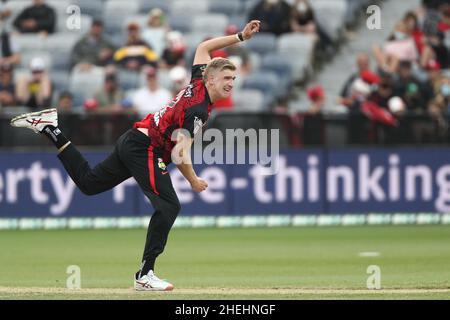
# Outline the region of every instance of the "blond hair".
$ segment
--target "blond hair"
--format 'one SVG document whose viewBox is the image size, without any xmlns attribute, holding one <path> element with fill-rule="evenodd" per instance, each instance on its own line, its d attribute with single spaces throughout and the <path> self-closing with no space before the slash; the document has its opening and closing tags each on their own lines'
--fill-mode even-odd
<svg viewBox="0 0 450 320">
<path fill-rule="evenodd" d="M 206 82 L 210 74 L 217 71 L 229 70 L 234 71 L 236 70 L 236 66 L 228 59 L 218 57 L 220 58 L 215 58 L 210 61 L 204 70 L 203 79 Z"/>
</svg>

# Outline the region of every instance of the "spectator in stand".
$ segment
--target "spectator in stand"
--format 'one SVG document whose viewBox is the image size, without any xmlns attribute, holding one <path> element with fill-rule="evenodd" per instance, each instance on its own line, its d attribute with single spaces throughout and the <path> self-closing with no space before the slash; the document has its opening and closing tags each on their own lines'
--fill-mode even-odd
<svg viewBox="0 0 450 320">
<path fill-rule="evenodd" d="M 427 41 L 427 45 L 424 51 L 423 64 L 421 65 L 425 66 L 429 60 L 435 60 L 441 65 L 442 69 L 446 69 L 450 68 L 450 49 L 445 45 L 444 40 L 444 35 L 442 32 L 438 31 L 436 34 L 428 36 Z"/>
<path fill-rule="evenodd" d="M 405 25 L 406 33 L 411 36 L 414 40 L 419 55 L 422 55 L 425 45 L 425 35 L 422 30 L 419 21 L 419 19 L 416 13 L 412 11 L 408 11 L 405 15 L 402 21 L 403 24 Z"/>
<path fill-rule="evenodd" d="M 422 10 L 423 30 L 426 36 L 436 35 L 438 31 L 438 25 L 441 19 L 439 9 L 445 5 L 446 0 L 422 0 Z"/>
<path fill-rule="evenodd" d="M 166 89 L 160 86 L 158 82 L 157 73 L 157 69 L 151 66 L 147 66 L 144 70 L 146 76 L 147 82 L 146 86 L 138 90 L 133 94 L 132 99 L 134 108 L 138 113 L 141 117 L 145 117 L 147 114 L 156 112 L 169 103 L 172 99 L 171 93 Z"/>
<path fill-rule="evenodd" d="M 33 109 L 41 109 L 50 107 L 52 96 L 52 85 L 48 74 L 46 70 L 45 62 L 41 58 L 37 57 L 31 60 L 30 67 L 31 76 L 27 75 L 19 79 L 16 86 L 17 91 L 16 96 L 19 103 Z"/>
<path fill-rule="evenodd" d="M 20 62 L 20 58 L 21 58 L 18 46 L 11 37 L 9 33 L 4 26 L 0 35 L 0 46 L 1 50 L 0 59 L 0 64 L 5 64 L 18 65 Z M 3 25 L 7 23 L 7 19 L 11 16 L 11 10 L 7 7 L 5 3 L 0 3 L 0 25 Z"/>
<path fill-rule="evenodd" d="M 102 20 L 94 20 L 90 30 L 82 39 L 80 39 L 74 47 L 71 56 L 71 63 L 72 67 L 78 64 L 82 64 L 86 68 L 94 66 L 104 66 L 112 62 L 112 59 L 115 49 L 114 45 L 104 37 L 103 32 L 104 32 Z"/>
<path fill-rule="evenodd" d="M 155 8 L 150 11 L 147 25 L 144 29 L 142 33 L 142 37 L 145 42 L 153 49 L 158 56 L 162 56 L 166 43 L 166 36 L 169 30 L 166 20 L 166 16 L 162 10 L 158 8 Z"/>
<path fill-rule="evenodd" d="M 65 91 L 61 92 L 58 98 L 58 106 L 57 104 L 58 113 L 71 113 L 73 110 L 73 95 L 68 91 Z"/>
<path fill-rule="evenodd" d="M 17 44 L 13 40 L 10 35 L 10 33 L 4 31 L 0 35 L 0 45 L 1 51 L 0 64 L 7 63 L 5 64 L 10 64 L 16 66 L 20 64 L 21 59 L 21 55 Z"/>
<path fill-rule="evenodd" d="M 448 122 L 445 115 L 450 111 L 450 76 L 442 76 L 439 81 L 438 86 L 439 91 L 437 93 L 434 98 L 430 103 L 428 109 L 430 115 L 435 121 L 437 125 L 438 135 L 439 140 L 447 142 L 448 136 Z"/>
<path fill-rule="evenodd" d="M 260 32 L 265 32 L 272 33 L 278 36 L 285 33 L 291 32 L 290 21 L 287 17 L 291 17 L 291 6 L 283 0 L 262 0 L 250 11 L 249 15 L 248 20 L 257 20 L 261 21 Z"/>
<path fill-rule="evenodd" d="M 450 32 L 450 3 L 446 3 L 448 4 L 442 6 L 442 10 L 441 19 L 438 24 L 438 30 L 443 33 L 445 34 L 448 32 Z"/>
<path fill-rule="evenodd" d="M 164 69 L 170 69 L 176 66 L 185 66 L 185 60 L 186 45 L 185 40 L 182 34 L 178 31 L 171 31 L 167 34 L 166 41 L 167 45 L 163 52 L 160 63 L 160 67 Z"/>
<path fill-rule="evenodd" d="M 16 105 L 15 90 L 15 85 L 13 75 L 13 69 L 11 65 L 3 62 L 0 66 L 0 106 L 12 106 Z"/>
<path fill-rule="evenodd" d="M 19 32 L 24 33 L 41 33 L 50 34 L 54 33 L 57 19 L 56 14 L 53 8 L 47 5 L 44 0 L 33 0 L 32 6 L 25 8 L 14 21 L 14 25 Z"/>
<path fill-rule="evenodd" d="M 230 60 L 231 58 L 235 64 L 239 65 L 238 72 L 239 77 L 245 76 L 249 74 L 251 70 L 250 52 L 246 47 L 239 44 L 235 44 L 227 47 L 224 50 Z M 234 25 L 229 25 L 225 30 L 225 35 L 232 35 L 237 34 L 240 30 Z M 236 60 L 240 60 L 237 62 Z"/>
<path fill-rule="evenodd" d="M 417 16 L 412 12 L 408 12 L 401 21 L 397 23 L 393 33 L 389 37 L 386 43 L 382 46 L 375 45 L 373 48 L 373 53 L 378 65 L 380 71 L 390 74 L 395 74 L 400 61 L 407 60 L 415 63 L 419 62 L 420 55 L 424 49 L 423 33 L 419 30 Z"/>
<path fill-rule="evenodd" d="M 429 109 L 431 113 L 437 115 L 441 115 L 450 111 L 450 76 L 443 76 L 439 82 L 439 91 L 433 100 L 430 104 Z"/>
<path fill-rule="evenodd" d="M 440 83 L 442 77 L 440 64 L 435 60 L 429 60 L 427 64 L 425 69 L 427 72 L 427 80 L 425 83 L 425 85 L 429 86 L 429 90 L 431 90 L 433 96 L 438 94 L 439 93 L 439 89 Z"/>
<path fill-rule="evenodd" d="M 357 54 L 356 61 L 357 71 L 350 75 L 341 90 L 340 96 L 338 99 L 338 103 L 342 105 L 349 105 L 349 99 L 351 95 L 351 87 L 355 80 L 361 77 L 361 72 L 366 70 L 370 70 L 370 59 L 368 53 L 362 52 Z"/>
<path fill-rule="evenodd" d="M 310 106 L 306 112 L 311 115 L 316 115 L 320 113 L 324 105 L 325 101 L 325 93 L 323 87 L 318 85 L 319 86 L 314 86 L 308 89 L 307 91 L 307 95 L 310 102 Z"/>
<path fill-rule="evenodd" d="M 118 85 L 116 73 L 114 71 L 106 74 L 103 88 L 94 94 L 94 99 L 98 102 L 98 107 L 95 111 L 105 113 L 122 111 L 121 103 L 124 99 L 125 95 L 122 89 Z"/>
<path fill-rule="evenodd" d="M 114 55 L 114 61 L 120 66 L 128 70 L 140 72 L 143 66 L 147 65 L 151 65 L 156 67 L 158 62 L 159 57 L 148 45 L 140 36 L 140 26 L 136 23 L 132 22 L 127 26 L 128 35 L 126 44 L 122 47 L 117 50 Z"/>
<path fill-rule="evenodd" d="M 412 64 L 410 61 L 401 61 L 399 65 L 398 76 L 394 84 L 394 91 L 395 95 L 401 98 L 406 104 L 408 111 L 418 113 L 425 113 L 429 102 L 434 92 L 431 91 L 425 86 L 413 75 Z"/>
<path fill-rule="evenodd" d="M 293 5 L 291 13 L 290 22 L 291 29 L 293 32 L 297 32 L 316 35 L 318 38 L 320 46 L 326 49 L 327 48 L 333 47 L 333 41 L 329 36 L 320 26 L 317 22 L 315 18 L 314 12 L 308 0 L 296 0 Z"/>
<path fill-rule="evenodd" d="M 325 99 L 325 93 L 323 87 L 319 85 L 308 88 L 306 92 L 309 102 L 309 106 L 305 113 L 303 113 L 301 122 L 303 130 L 302 138 L 305 145 L 317 145 L 323 143 L 323 132 L 322 127 L 323 123 L 322 108 L 324 107 Z"/>
<path fill-rule="evenodd" d="M 388 102 L 394 95 L 394 82 L 392 77 L 390 76 L 384 76 L 380 78 L 380 81 L 378 85 L 377 90 L 373 91 L 367 98 L 367 100 L 375 103 L 379 106 L 385 109 L 388 109 Z"/>
</svg>

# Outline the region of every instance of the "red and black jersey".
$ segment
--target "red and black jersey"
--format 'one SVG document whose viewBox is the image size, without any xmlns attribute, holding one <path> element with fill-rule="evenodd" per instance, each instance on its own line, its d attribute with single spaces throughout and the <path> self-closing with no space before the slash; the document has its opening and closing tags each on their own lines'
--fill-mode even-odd
<svg viewBox="0 0 450 320">
<path fill-rule="evenodd" d="M 205 124 L 211 111 L 212 104 L 206 88 L 203 82 L 202 74 L 206 64 L 201 65 L 194 65 L 192 68 L 192 76 L 190 84 L 185 88 L 179 92 L 177 96 L 167 105 L 163 107 L 156 113 L 147 115 L 144 119 L 134 124 L 134 128 L 148 128 L 148 133 L 153 147 L 162 151 L 164 161 L 170 164 L 171 152 L 176 143 L 171 140 L 173 131 L 181 128 L 185 129 L 190 133 L 191 137 Z"/>
</svg>

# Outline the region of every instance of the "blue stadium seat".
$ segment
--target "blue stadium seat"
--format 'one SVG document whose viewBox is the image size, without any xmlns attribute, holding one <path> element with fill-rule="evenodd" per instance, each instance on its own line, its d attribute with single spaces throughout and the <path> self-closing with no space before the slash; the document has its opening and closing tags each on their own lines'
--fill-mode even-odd
<svg viewBox="0 0 450 320">
<path fill-rule="evenodd" d="M 258 90 L 254 90 L 248 89 L 250 90 L 241 90 L 235 91 L 233 95 L 234 107 L 235 110 L 248 111 L 265 111 L 267 106 L 265 105 L 264 98 L 264 94 Z"/>
<path fill-rule="evenodd" d="M 125 70 L 120 70 L 118 73 L 118 82 L 121 88 L 125 91 L 136 89 L 140 87 L 140 73 L 138 72 L 129 71 Z"/>
<path fill-rule="evenodd" d="M 276 74 L 272 72 L 266 72 L 268 71 L 260 72 L 259 71 L 249 75 L 244 81 L 242 89 L 251 89 L 258 90 L 264 94 L 264 100 L 267 106 L 269 106 L 273 104 L 278 96 L 279 90 L 278 78 Z"/>
<path fill-rule="evenodd" d="M 242 8 L 242 4 L 240 0 L 229 0 L 225 1 L 221 0 L 214 0 L 209 2 L 209 12 L 214 13 L 220 13 L 229 16 L 240 13 L 240 11 Z"/>
<path fill-rule="evenodd" d="M 73 4 L 74 4 L 78 5 L 81 9 L 82 14 L 90 15 L 91 16 L 95 19 L 99 19 L 103 18 L 103 1 L 82 0 L 71 0 Z"/>
<path fill-rule="evenodd" d="M 242 30 L 245 26 L 247 24 L 248 20 L 246 15 L 239 14 L 235 14 L 237 15 L 234 15 L 229 18 L 229 23 L 230 25 L 234 25 L 238 27 L 238 29 Z"/>
<path fill-rule="evenodd" d="M 57 71 L 53 70 L 50 74 L 50 78 L 52 82 L 54 90 L 60 92 L 68 90 L 69 86 L 70 75 L 69 72 L 65 71 Z"/>
<path fill-rule="evenodd" d="M 348 8 L 348 4 L 347 0 L 316 0 L 310 2 L 315 14 L 317 21 L 329 35 L 334 40 L 338 40 L 345 25 L 345 21 Z"/>
<path fill-rule="evenodd" d="M 225 29 L 228 25 L 229 21 L 227 16 L 223 14 L 217 14 L 211 13 L 213 14 L 205 14 L 194 16 L 192 19 L 192 32 L 203 32 L 207 31 L 211 33 L 215 33 L 224 34 Z"/>
<path fill-rule="evenodd" d="M 91 98 L 94 96 L 95 92 L 101 88 L 104 82 L 104 77 L 105 73 L 104 68 L 95 67 L 88 71 L 82 71 L 76 68 L 72 72 L 70 76 L 69 85 L 69 91 L 73 93 L 75 97 Z"/>
<path fill-rule="evenodd" d="M 172 29 L 175 30 L 179 31 L 183 33 L 189 33 L 191 30 L 192 21 L 192 17 L 188 16 L 189 15 L 175 14 L 171 13 L 169 16 L 169 24 Z"/>
<path fill-rule="evenodd" d="M 244 43 L 244 44 L 250 51 L 255 52 L 261 55 L 263 55 L 274 52 L 276 50 L 277 44 L 277 39 L 275 35 L 271 33 L 257 33 L 251 40 Z"/>
<path fill-rule="evenodd" d="M 52 69 L 52 63 L 53 63 L 51 54 L 47 51 L 25 51 L 27 52 L 22 52 L 21 57 L 20 67 L 25 69 L 29 68 L 31 60 L 34 58 L 38 57 L 43 59 L 48 70 Z"/>
<path fill-rule="evenodd" d="M 30 51 L 35 51 L 44 50 L 45 48 L 45 38 L 39 35 L 33 34 L 13 34 L 11 38 L 13 39 L 13 40 L 18 46 L 21 52 Z"/>
<path fill-rule="evenodd" d="M 117 32 L 121 32 L 122 26 L 127 17 L 138 14 L 139 4 L 137 1 L 110 0 L 106 0 L 103 11 L 103 18 L 105 25 L 105 31 L 110 34 L 113 34 Z"/>
<path fill-rule="evenodd" d="M 315 42 L 315 38 L 311 35 L 298 33 L 291 33 L 282 35 L 278 38 L 277 53 L 284 56 L 284 61 L 287 61 L 291 66 L 293 70 L 294 77 L 296 80 L 300 80 L 304 77 L 306 72 L 311 69 L 311 66 L 313 62 Z M 291 58 L 295 56 L 295 59 Z"/>
<path fill-rule="evenodd" d="M 148 14 L 150 10 L 155 9 L 153 8 L 158 8 L 167 13 L 170 11 L 170 6 L 167 0 L 139 0 L 138 3 L 139 3 L 138 12 L 142 14 Z"/>
<path fill-rule="evenodd" d="M 285 61 L 283 56 L 275 53 L 271 54 L 265 56 L 262 60 L 261 66 L 260 67 L 262 71 L 268 71 L 276 73 L 279 79 L 280 83 L 281 90 L 280 92 L 280 96 L 286 96 L 289 92 L 293 83 L 293 76 L 291 67 L 288 62 Z"/>
<path fill-rule="evenodd" d="M 129 23 L 133 22 L 138 24 L 141 28 L 141 30 L 147 26 L 148 19 L 148 15 L 144 14 L 140 14 L 136 15 L 130 16 L 123 21 L 122 30 L 125 30 Z"/>
<path fill-rule="evenodd" d="M 208 12 L 209 6 L 209 1 L 207 0 L 197 0 L 193 1 L 189 0 L 173 0 L 170 5 L 170 12 L 172 13 L 190 15 L 197 16 L 202 14 Z"/>
</svg>

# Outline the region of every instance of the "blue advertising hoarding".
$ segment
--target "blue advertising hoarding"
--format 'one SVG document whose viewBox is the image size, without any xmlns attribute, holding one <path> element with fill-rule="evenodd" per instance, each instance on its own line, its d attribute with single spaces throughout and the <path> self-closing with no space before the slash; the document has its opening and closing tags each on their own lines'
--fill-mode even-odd
<svg viewBox="0 0 450 320">
<path fill-rule="evenodd" d="M 233 215 L 347 213 L 394 212 L 450 212 L 450 149 L 428 149 L 406 148 L 402 149 L 289 150 L 280 155 L 277 175 L 266 175 L 267 168 L 257 165 L 196 165 L 195 169 L 199 175 L 208 181 L 210 187 L 202 194 L 196 194 L 173 165 L 170 169 L 172 180 L 182 205 L 182 215 Z M 149 215 L 154 211 L 132 178 L 112 190 L 99 195 L 89 197 L 82 194 L 67 175 L 54 153 L 24 153 L 0 152 L 0 218 L 41 217 L 59 217 L 140 216 Z M 102 152 L 84 153 L 93 166 L 108 155 Z"/>
</svg>

